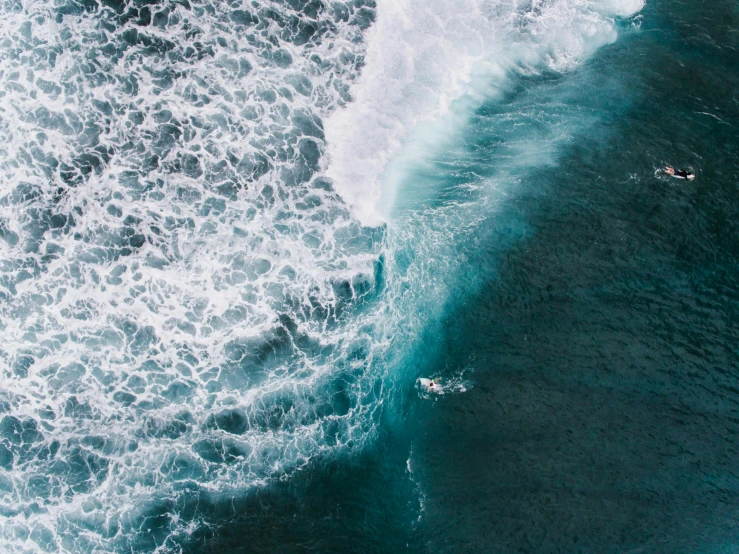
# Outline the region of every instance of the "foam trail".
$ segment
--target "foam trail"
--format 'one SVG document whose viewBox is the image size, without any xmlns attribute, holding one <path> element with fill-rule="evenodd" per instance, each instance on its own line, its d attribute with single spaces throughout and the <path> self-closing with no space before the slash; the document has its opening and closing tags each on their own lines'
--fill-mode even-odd
<svg viewBox="0 0 739 554">
<path fill-rule="evenodd" d="M 616 39 L 614 17 L 629 17 L 642 8 L 644 0 L 447 0 L 435 2 L 420 0 L 380 0 L 378 4 L 377 24 L 369 31 L 366 65 L 359 80 L 350 88 L 354 101 L 331 116 L 326 123 L 328 165 L 326 173 L 334 180 L 340 193 L 365 224 L 375 225 L 387 219 L 400 177 L 390 169 L 402 151 L 405 164 L 429 153 L 430 147 L 437 146 L 462 123 L 480 98 L 489 98 L 513 68 L 564 71 L 573 68 L 599 47 Z"/>
</svg>

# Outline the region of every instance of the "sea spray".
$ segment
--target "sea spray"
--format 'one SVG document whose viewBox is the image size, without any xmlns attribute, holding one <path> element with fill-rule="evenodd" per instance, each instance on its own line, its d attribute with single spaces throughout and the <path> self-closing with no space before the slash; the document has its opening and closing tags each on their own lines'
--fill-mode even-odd
<svg viewBox="0 0 739 554">
<path fill-rule="evenodd" d="M 407 171 L 441 148 L 465 122 L 474 109 L 497 93 L 511 71 L 566 71 L 575 67 L 599 47 L 616 39 L 614 17 L 629 17 L 642 8 L 643 0 L 609 0 L 601 2 L 589 0 L 453 0 L 430 2 L 419 0 L 379 0 L 377 22 L 368 33 L 366 66 L 350 90 L 354 101 L 333 113 L 326 123 L 328 174 L 336 184 L 337 189 L 363 223 L 375 225 L 387 219 L 392 210 L 395 197 Z"/>
</svg>

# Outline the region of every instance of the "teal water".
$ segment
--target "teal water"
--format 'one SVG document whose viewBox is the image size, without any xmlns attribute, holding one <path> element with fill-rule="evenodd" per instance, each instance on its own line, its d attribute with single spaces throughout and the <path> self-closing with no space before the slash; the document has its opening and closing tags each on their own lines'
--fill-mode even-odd
<svg viewBox="0 0 739 554">
<path fill-rule="evenodd" d="M 0 126 L 9 138 L 0 148 L 0 325 L 0 546 L 8 552 L 735 552 L 739 547 L 737 476 L 737 185 L 739 181 L 739 9 L 731 0 L 640 2 L 334 2 L 291 0 L 270 2 L 77 3 L 11 2 L 2 6 Z M 668 179 L 657 171 L 667 163 L 696 170 L 695 182 Z M 418 376 L 441 376 L 445 394 L 425 395 L 415 383 Z M 452 97 L 446 116 L 431 108 Z"/>
<path fill-rule="evenodd" d="M 450 165 L 495 173 L 508 132 L 495 127 L 502 114 L 538 112 L 540 125 L 583 116 L 591 124 L 558 148 L 551 165 L 533 170 L 501 200 L 498 209 L 462 247 L 469 260 L 446 305 L 442 326 L 423 336 L 415 358 L 417 374 L 450 377 L 474 367 L 468 392 L 427 399 L 408 389 L 400 413 L 368 453 L 322 466 L 243 504 L 244 514 L 209 544 L 228 552 L 306 551 L 319 552 L 733 552 L 738 548 L 737 415 L 737 215 L 739 87 L 737 8 L 732 2 L 664 2 L 645 6 L 640 27 L 602 50 L 573 76 L 515 80 L 505 97 L 480 107 L 465 130 L 465 153 L 439 159 L 437 179 L 455 183 Z M 698 178 L 691 183 L 657 177 L 654 170 L 668 163 L 697 170 Z"/>
</svg>

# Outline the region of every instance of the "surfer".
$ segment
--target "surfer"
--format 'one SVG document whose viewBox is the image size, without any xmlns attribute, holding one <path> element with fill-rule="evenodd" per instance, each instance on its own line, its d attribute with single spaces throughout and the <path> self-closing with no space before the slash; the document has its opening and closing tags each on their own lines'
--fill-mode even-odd
<svg viewBox="0 0 739 554">
<path fill-rule="evenodd" d="M 430 392 L 437 393 L 441 391 L 441 387 L 437 380 L 433 379 L 421 378 L 420 383 L 424 388 Z"/>
<path fill-rule="evenodd" d="M 666 174 L 674 177 L 689 180 L 695 180 L 695 174 L 691 172 L 678 169 L 668 166 L 664 170 Z"/>
</svg>

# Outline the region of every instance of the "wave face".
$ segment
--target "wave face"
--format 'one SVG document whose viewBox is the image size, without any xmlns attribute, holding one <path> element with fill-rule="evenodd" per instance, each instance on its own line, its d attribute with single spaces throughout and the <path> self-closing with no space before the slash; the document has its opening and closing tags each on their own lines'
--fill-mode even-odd
<svg viewBox="0 0 739 554">
<path fill-rule="evenodd" d="M 644 0 L 455 0 L 439 2 L 419 0 L 379 2 L 378 21 L 370 32 L 366 66 L 352 91 L 355 101 L 332 117 L 327 123 L 328 153 L 331 163 L 328 173 L 335 181 L 340 192 L 363 222 L 374 224 L 384 220 L 392 209 L 395 192 L 408 167 L 444 143 L 444 137 L 463 125 L 471 111 L 483 101 L 496 95 L 512 70 L 538 72 L 544 69 L 561 72 L 573 69 L 598 48 L 617 39 L 613 18 L 631 16 L 641 9 Z M 403 167 L 393 172 L 392 163 L 398 164 L 400 156 Z"/>
<path fill-rule="evenodd" d="M 320 458 L 360 447 L 376 434 L 384 408 L 413 372 L 407 366 L 416 336 L 438 316 L 460 263 L 454 248 L 489 210 L 476 194 L 463 201 L 421 206 L 383 226 L 366 226 L 386 219 L 408 166 L 397 162 L 437 148 L 482 98 L 495 93 L 511 71 L 565 71 L 573 68 L 597 47 L 615 39 L 614 18 L 634 13 L 641 1 L 532 0 L 364 1 L 279 0 L 263 2 L 48 2 L 5 1 L 0 8 L 0 158 L 0 372 L 0 549 L 9 552 L 175 551 L 204 522 L 197 503 L 226 499 L 292 473 Z M 473 178 L 462 185 L 485 194 L 493 184 Z"/>
</svg>

